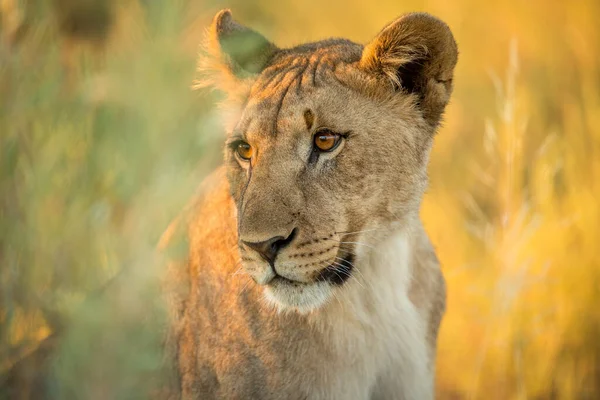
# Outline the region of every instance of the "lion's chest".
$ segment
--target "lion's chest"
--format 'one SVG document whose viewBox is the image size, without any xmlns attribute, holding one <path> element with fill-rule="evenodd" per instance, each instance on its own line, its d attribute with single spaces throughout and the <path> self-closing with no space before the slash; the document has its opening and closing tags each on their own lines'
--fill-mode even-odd
<svg viewBox="0 0 600 400">
<path fill-rule="evenodd" d="M 182 336 L 180 363 L 192 356 L 196 360 L 194 369 L 185 368 L 181 371 L 183 392 L 201 394 L 205 397 L 224 398 L 303 399 L 369 399 L 382 375 L 405 362 L 409 367 L 422 357 L 423 323 L 407 295 L 410 276 L 408 269 L 408 250 L 402 241 L 383 248 L 377 257 L 364 266 L 362 274 L 370 279 L 350 280 L 323 310 L 316 312 L 307 319 L 292 315 L 263 315 L 259 310 L 262 304 L 247 291 L 231 294 L 230 305 L 235 299 L 236 306 L 228 313 L 209 313 L 208 309 L 223 309 L 225 300 L 215 294 L 214 302 L 204 299 L 195 311 L 194 326 L 188 325 L 190 336 Z M 209 288 L 192 292 L 199 295 Z M 188 340 L 189 346 L 182 346 Z"/>
</svg>

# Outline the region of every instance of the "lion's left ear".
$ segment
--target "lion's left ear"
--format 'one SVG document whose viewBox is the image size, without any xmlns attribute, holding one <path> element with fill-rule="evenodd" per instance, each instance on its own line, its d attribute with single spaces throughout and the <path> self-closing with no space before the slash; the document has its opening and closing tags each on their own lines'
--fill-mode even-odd
<svg viewBox="0 0 600 400">
<path fill-rule="evenodd" d="M 200 58 L 199 69 L 203 75 L 197 83 L 197 87 L 214 86 L 226 92 L 230 95 L 234 95 L 244 87 L 251 83 L 265 67 L 279 49 L 259 33 L 234 21 L 230 10 L 225 9 L 216 14 L 208 31 L 204 46 L 205 54 Z"/>
<path fill-rule="evenodd" d="M 387 26 L 364 48 L 359 67 L 368 72 L 386 77 L 394 89 L 409 93 L 413 93 L 419 96 L 419 104 L 427 121 L 435 126 L 439 121 L 452 91 L 453 71 L 457 61 L 458 52 L 456 43 L 448 26 L 440 20 L 426 13 L 410 13 L 399 18 Z"/>
</svg>

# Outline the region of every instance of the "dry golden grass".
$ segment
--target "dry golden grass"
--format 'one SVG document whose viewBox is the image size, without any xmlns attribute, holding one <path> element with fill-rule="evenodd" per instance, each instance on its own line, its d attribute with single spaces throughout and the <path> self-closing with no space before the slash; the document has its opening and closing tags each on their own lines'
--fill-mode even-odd
<svg viewBox="0 0 600 400">
<path fill-rule="evenodd" d="M 455 34 L 461 52 L 456 74 L 454 95 L 431 157 L 431 184 L 421 213 L 438 251 L 448 283 L 448 312 L 442 326 L 438 358 L 438 393 L 440 399 L 591 399 L 600 397 L 600 272 L 600 30 L 597 26 L 600 4 L 595 0 L 510 2 L 446 1 L 380 1 L 376 5 L 360 0 L 306 1 L 230 1 L 237 18 L 260 29 L 282 46 L 339 35 L 364 43 L 393 17 L 414 10 L 428 11 L 448 22 Z M 0 159 L 1 166 L 0 277 L 0 368 L 7 368 L 67 319 L 72 329 L 53 367 L 58 380 L 53 390 L 60 394 L 130 397 L 143 374 L 158 367 L 155 337 L 131 326 L 130 320 L 153 295 L 145 266 L 155 264 L 149 253 L 162 228 L 183 204 L 201 175 L 219 160 L 219 128 L 212 115 L 213 98 L 189 92 L 198 43 L 204 28 L 218 7 L 194 1 L 144 2 L 129 0 L 117 3 L 114 25 L 99 63 L 93 46 L 68 48 L 58 40 L 54 21 L 43 13 L 15 48 L 3 41 L 0 51 Z M 131 286 L 112 299 L 110 308 L 85 299 L 125 266 L 133 268 Z M 6 15 L 16 1 L 2 0 L 3 30 L 13 32 L 21 15 Z M 119 329 L 127 333 L 102 338 L 103 351 L 90 350 L 99 329 Z M 120 365 L 108 373 L 106 365 Z"/>
</svg>

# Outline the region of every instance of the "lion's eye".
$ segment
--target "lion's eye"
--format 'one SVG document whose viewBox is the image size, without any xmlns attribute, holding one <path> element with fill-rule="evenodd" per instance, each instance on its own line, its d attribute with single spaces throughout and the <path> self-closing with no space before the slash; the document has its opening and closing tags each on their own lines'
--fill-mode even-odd
<svg viewBox="0 0 600 400">
<path fill-rule="evenodd" d="M 331 151 L 337 147 L 341 140 L 341 134 L 334 133 L 328 130 L 324 130 L 316 133 L 314 137 L 314 144 L 315 148 L 321 151 L 326 152 Z"/>
<path fill-rule="evenodd" d="M 236 144 L 235 149 L 236 152 L 241 159 L 246 160 L 250 160 L 253 154 L 253 149 L 248 143 L 241 141 Z"/>
</svg>

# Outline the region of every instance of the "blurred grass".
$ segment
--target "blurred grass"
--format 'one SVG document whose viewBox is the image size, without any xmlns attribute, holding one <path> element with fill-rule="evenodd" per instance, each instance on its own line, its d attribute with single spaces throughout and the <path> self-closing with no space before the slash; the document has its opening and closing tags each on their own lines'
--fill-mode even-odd
<svg viewBox="0 0 600 400">
<path fill-rule="evenodd" d="M 227 2 L 129 0 L 110 3 L 92 0 L 77 3 L 108 5 L 110 13 L 99 13 L 111 29 L 85 33 L 64 22 L 71 0 L 2 0 L 0 67 L 0 375 L 27 356 L 56 331 L 63 337 L 48 366 L 52 377 L 44 391 L 57 398 L 144 398 L 160 384 L 162 317 L 156 278 L 159 263 L 153 250 L 161 231 L 185 204 L 204 174 L 219 162 L 222 133 L 214 111 L 215 95 L 190 91 L 199 42 L 204 29 L 218 8 L 232 7 L 236 18 L 262 31 L 282 46 L 338 35 L 365 43 L 387 22 L 406 11 L 423 10 L 443 18 L 455 32 L 461 54 L 455 77 L 455 92 L 431 158 L 431 186 L 421 213 L 438 251 L 449 286 L 448 313 L 442 325 L 438 356 L 438 396 L 443 399 L 591 399 L 600 397 L 600 312 L 596 307 L 600 294 L 600 208 L 600 33 L 595 20 L 600 11 L 597 1 L 559 2 L 542 1 L 482 3 L 473 0 L 378 2 L 376 7 L 361 1 L 238 1 Z M 119 285 L 107 284 L 117 275 Z"/>
</svg>

